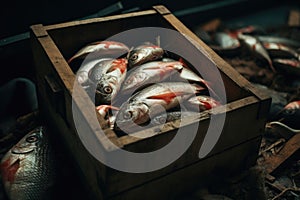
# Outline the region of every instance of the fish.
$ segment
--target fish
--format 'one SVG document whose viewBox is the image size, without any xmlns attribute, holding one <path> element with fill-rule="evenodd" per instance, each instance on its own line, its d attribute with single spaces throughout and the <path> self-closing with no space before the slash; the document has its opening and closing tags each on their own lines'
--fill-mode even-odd
<svg viewBox="0 0 300 200">
<path fill-rule="evenodd" d="M 120 42 L 114 41 L 96 41 L 98 42 L 94 42 L 87 45 L 82 48 L 77 52 L 68 60 L 68 63 L 70 63 L 74 60 L 79 58 L 84 59 L 84 58 L 91 59 L 100 58 L 103 56 L 107 57 L 108 55 L 113 58 L 116 56 L 118 57 L 129 52 L 129 48 L 124 44 Z"/>
<path fill-rule="evenodd" d="M 124 58 L 119 58 L 121 59 L 116 59 L 104 60 L 96 64 L 89 73 L 89 79 L 94 83 L 94 87 L 91 87 L 90 91 L 91 90 L 95 91 L 95 103 L 96 105 L 105 104 L 110 104 L 120 89 L 121 85 L 124 80 L 126 76 L 127 69 L 127 65 L 128 61 Z"/>
<path fill-rule="evenodd" d="M 177 120 L 190 116 L 196 115 L 199 112 L 185 111 L 170 111 L 172 112 L 168 112 L 156 115 L 152 120 L 151 118 L 151 124 L 155 126 L 156 125 L 162 125 L 169 122 Z"/>
<path fill-rule="evenodd" d="M 97 106 L 96 109 L 101 116 L 103 117 L 106 122 L 107 127 L 111 128 L 112 129 L 113 129 L 115 120 L 115 115 L 113 115 L 112 110 L 118 111 L 119 109 L 120 108 L 110 105 L 99 105 L 101 106 Z"/>
<path fill-rule="evenodd" d="M 5 154 L 1 161 L 0 168 L 5 191 L 10 200 L 33 200 L 48 199 L 53 191 L 57 169 L 55 165 L 55 158 L 53 152 L 52 146 L 50 145 L 48 136 L 46 132 L 46 127 L 40 126 L 29 132 L 15 145 Z"/>
<path fill-rule="evenodd" d="M 223 32 L 217 32 L 215 35 L 215 40 L 220 48 L 223 49 L 235 49 L 239 47 L 240 47 L 240 43 L 238 39 L 230 34 Z"/>
<path fill-rule="evenodd" d="M 183 104 L 185 105 L 193 110 L 198 109 L 196 110 L 202 111 L 209 110 L 216 107 L 221 105 L 222 104 L 218 101 L 209 96 L 204 95 L 200 95 L 198 96 L 194 96 L 187 100 L 187 104 Z"/>
<path fill-rule="evenodd" d="M 295 76 L 300 76 L 300 60 L 292 59 L 283 59 L 277 58 L 279 59 L 273 59 L 273 63 L 277 70 L 282 73 L 291 75 Z"/>
<path fill-rule="evenodd" d="M 160 82 L 165 80 L 173 75 L 177 73 L 180 77 L 186 80 L 195 81 L 203 83 L 205 83 L 205 81 L 195 73 L 188 69 L 184 67 L 182 62 L 178 61 L 153 61 L 140 65 L 142 66 L 138 66 L 130 71 L 129 74 L 123 84 L 122 91 L 122 92 L 127 93 L 134 90 L 134 89 L 154 83 Z"/>
<path fill-rule="evenodd" d="M 297 60 L 300 60 L 300 55 L 297 51 L 290 47 L 279 43 L 272 43 L 264 42 L 262 43 L 265 48 L 268 52 L 270 56 L 274 58 L 274 57 L 285 58 L 293 58 Z"/>
<path fill-rule="evenodd" d="M 79 84 L 85 89 L 89 88 L 92 83 L 90 79 L 89 78 L 89 73 L 90 71 L 96 64 L 105 60 L 111 60 L 111 58 L 99 58 L 101 59 L 90 60 L 92 61 L 83 62 L 81 67 L 80 67 L 76 73 L 76 77 Z"/>
<path fill-rule="evenodd" d="M 300 48 L 300 42 L 296 40 L 291 39 L 283 37 L 275 36 L 268 36 L 262 35 L 258 35 L 256 36 L 259 41 L 264 42 L 273 43 L 277 43 L 292 47 L 298 49 L 296 48 Z"/>
<path fill-rule="evenodd" d="M 155 116 L 163 111 L 179 106 L 181 102 L 190 97 L 206 89 L 201 86 L 195 84 L 191 84 L 180 82 L 164 82 L 162 83 L 157 83 L 147 87 L 136 93 L 132 96 L 125 102 L 121 106 L 119 111 L 116 116 L 115 128 L 118 130 L 122 130 L 128 132 L 132 131 L 136 125 L 141 125 L 145 123 L 149 122 L 151 116 Z"/>
<path fill-rule="evenodd" d="M 241 34 L 238 35 L 239 40 L 245 44 L 251 52 L 253 52 L 260 57 L 264 58 L 268 63 L 270 67 L 273 72 L 276 72 L 275 67 L 274 69 L 272 61 L 268 53 L 261 42 L 255 37 L 253 36 Z"/>
<path fill-rule="evenodd" d="M 143 64 L 150 61 L 154 61 L 162 58 L 164 53 L 164 50 L 160 47 L 156 45 L 152 44 L 146 44 L 136 47 L 129 52 L 127 56 L 128 58 L 128 64 L 130 68 L 134 67 L 135 66 Z"/>
</svg>

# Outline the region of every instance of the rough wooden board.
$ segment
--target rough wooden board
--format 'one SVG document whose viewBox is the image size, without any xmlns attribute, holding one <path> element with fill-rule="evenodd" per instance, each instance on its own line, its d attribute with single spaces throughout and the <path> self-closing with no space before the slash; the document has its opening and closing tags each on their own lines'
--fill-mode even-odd
<svg viewBox="0 0 300 200">
<path fill-rule="evenodd" d="M 291 10 L 289 15 L 288 24 L 290 26 L 300 26 L 300 11 L 298 10 Z"/>
<path fill-rule="evenodd" d="M 277 154 L 270 157 L 265 160 L 263 165 L 266 167 L 266 171 L 267 173 L 271 173 L 281 165 L 290 157 L 300 148 L 300 134 L 297 134 L 294 136 L 288 141 L 286 143 L 282 150 Z"/>
</svg>

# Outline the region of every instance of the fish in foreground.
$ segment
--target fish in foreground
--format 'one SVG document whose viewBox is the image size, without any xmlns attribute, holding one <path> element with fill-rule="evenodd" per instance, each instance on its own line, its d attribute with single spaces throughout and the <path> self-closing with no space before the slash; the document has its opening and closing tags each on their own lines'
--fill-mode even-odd
<svg viewBox="0 0 300 200">
<path fill-rule="evenodd" d="M 296 100 L 289 103 L 275 116 L 273 120 L 275 121 L 279 121 L 290 127 L 294 129 L 300 129 L 299 121 L 300 113 L 300 100 Z"/>
<path fill-rule="evenodd" d="M 103 117 L 106 122 L 107 126 L 108 127 L 112 129 L 113 129 L 115 121 L 115 115 L 113 115 L 112 110 L 118 111 L 119 109 L 120 108 L 110 105 L 99 105 L 101 106 L 97 106 L 96 109 L 101 116 Z"/>
<path fill-rule="evenodd" d="M 187 80 L 206 83 L 205 82 L 201 77 L 200 77 L 196 74 L 190 70 L 184 67 L 183 65 L 184 64 L 179 61 L 154 61 L 152 62 L 146 63 L 131 70 L 129 74 L 125 80 L 123 84 L 122 91 L 123 92 L 127 93 L 142 86 L 144 86 L 148 85 L 152 83 L 155 83 L 163 81 L 175 74 L 178 73 L 179 77 L 184 79 Z"/>
<path fill-rule="evenodd" d="M 140 91 L 136 93 L 125 102 L 121 106 L 119 112 L 117 113 L 115 127 L 116 129 L 120 129 L 126 132 L 132 131 L 140 125 L 149 122 L 151 116 L 154 116 L 160 113 L 171 109 L 179 105 L 181 102 L 202 91 L 206 89 L 198 85 L 179 82 L 165 82 L 163 83 L 158 83 L 145 88 Z"/>
<path fill-rule="evenodd" d="M 6 153 L 1 162 L 0 169 L 6 193 L 10 200 L 37 200 L 50 198 L 50 193 L 53 188 L 55 180 L 55 172 L 54 157 L 52 149 L 49 144 L 49 140 L 44 127 L 38 127 L 26 135 Z"/>
<path fill-rule="evenodd" d="M 211 109 L 221 105 L 222 104 L 218 101 L 208 96 L 204 95 L 199 95 L 201 96 L 196 96 L 192 97 L 185 102 L 187 102 L 186 106 L 194 110 L 196 109 L 200 111 L 210 110 Z"/>
<path fill-rule="evenodd" d="M 116 55 L 118 57 L 128 52 L 129 50 L 129 48 L 124 44 L 120 42 L 114 41 L 97 41 L 99 42 L 94 42 L 89 44 L 82 48 L 73 56 L 68 60 L 68 63 L 70 63 L 74 60 L 78 58 L 84 58 L 93 59 L 98 58 L 103 56 L 108 57 L 112 57 L 113 59 Z"/>
<path fill-rule="evenodd" d="M 92 90 L 95 89 L 95 101 L 96 105 L 103 104 L 110 104 L 112 100 L 116 95 L 119 90 L 121 85 L 125 78 L 127 70 L 127 59 L 121 58 L 119 59 L 104 60 L 100 62 L 99 62 L 90 70 L 89 75 L 89 79 L 95 84 L 96 88 L 92 88 Z"/>
<path fill-rule="evenodd" d="M 251 52 L 255 52 L 258 55 L 266 60 L 267 60 L 268 63 L 270 67 L 273 72 L 276 72 L 276 70 L 274 69 L 272 61 L 268 53 L 261 42 L 255 37 L 253 36 L 241 34 L 239 34 L 238 37 L 249 49 Z"/>
<path fill-rule="evenodd" d="M 135 48 L 128 53 L 128 64 L 130 68 L 135 66 L 143 64 L 150 61 L 154 61 L 162 58 L 164 53 L 164 50 L 160 47 L 156 45 L 150 44 L 143 44 L 145 45 L 141 45 Z"/>
</svg>

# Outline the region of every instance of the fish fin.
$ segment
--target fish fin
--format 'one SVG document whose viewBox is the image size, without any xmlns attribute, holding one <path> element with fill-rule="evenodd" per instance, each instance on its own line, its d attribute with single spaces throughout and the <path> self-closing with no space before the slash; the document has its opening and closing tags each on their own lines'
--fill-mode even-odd
<svg viewBox="0 0 300 200">
<path fill-rule="evenodd" d="M 9 159 L 7 160 L 3 163 L 1 164 L 1 168 L 3 179 L 3 180 L 11 183 L 14 182 L 16 172 L 17 172 L 20 167 L 20 159 L 18 159 L 11 164 L 10 165 L 11 160 Z"/>
<path fill-rule="evenodd" d="M 183 58 L 181 56 L 178 61 L 186 68 L 188 68 L 188 65 L 185 63 Z"/>
</svg>

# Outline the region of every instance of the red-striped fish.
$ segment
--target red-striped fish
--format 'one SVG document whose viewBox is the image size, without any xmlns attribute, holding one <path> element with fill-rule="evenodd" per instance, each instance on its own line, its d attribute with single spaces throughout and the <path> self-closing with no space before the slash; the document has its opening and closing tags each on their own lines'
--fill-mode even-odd
<svg viewBox="0 0 300 200">
<path fill-rule="evenodd" d="M 180 82 L 165 82 L 163 83 L 158 83 L 145 88 L 142 90 L 136 93 L 124 103 L 122 105 L 116 117 L 116 123 L 115 128 L 131 132 L 134 129 L 132 128 L 137 126 L 135 125 L 140 125 L 149 121 L 150 120 L 150 116 L 154 116 L 162 112 L 173 108 L 179 105 L 183 101 L 202 91 L 206 89 L 197 85 Z"/>
<path fill-rule="evenodd" d="M 106 122 L 107 126 L 112 129 L 113 129 L 114 124 L 115 120 L 115 115 L 113 115 L 112 110 L 118 111 L 119 109 L 120 108 L 110 105 L 99 105 L 101 106 L 97 106 L 96 109 L 101 116 L 103 117 Z"/>
<path fill-rule="evenodd" d="M 105 57 L 109 57 L 113 58 L 118 57 L 126 53 L 128 53 L 129 49 L 126 45 L 120 42 L 114 41 L 99 41 L 88 44 L 79 50 L 79 51 L 68 60 L 68 63 L 71 63 L 74 59 L 81 58 L 93 59 L 98 58 Z"/>
<path fill-rule="evenodd" d="M 128 57 L 129 67 L 131 67 L 143 64 L 150 61 L 154 61 L 159 59 L 162 58 L 163 54 L 164 54 L 164 50 L 160 47 L 156 45 L 150 44 L 144 44 L 146 45 L 141 45 L 135 48 L 129 52 Z"/>
<path fill-rule="evenodd" d="M 116 95 L 119 90 L 121 85 L 125 78 L 127 70 L 127 59 L 122 58 L 120 59 L 116 59 L 104 60 L 97 63 L 89 72 L 89 79 L 96 85 L 96 89 L 95 100 L 96 105 L 103 104 L 110 104 L 112 100 Z"/>
<path fill-rule="evenodd" d="M 200 111 L 203 111 L 211 109 L 221 105 L 222 104 L 218 101 L 208 96 L 202 95 L 198 96 L 191 97 L 191 98 L 187 100 L 187 105 L 189 108 L 196 109 Z"/>
</svg>

